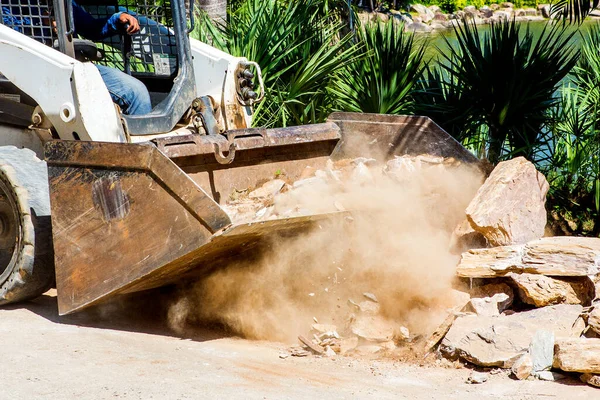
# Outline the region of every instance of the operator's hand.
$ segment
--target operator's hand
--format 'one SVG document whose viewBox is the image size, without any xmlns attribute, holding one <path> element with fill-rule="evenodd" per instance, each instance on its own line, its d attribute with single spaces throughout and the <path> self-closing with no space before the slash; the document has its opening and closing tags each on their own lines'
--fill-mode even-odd
<svg viewBox="0 0 600 400">
<path fill-rule="evenodd" d="M 125 26 L 126 28 L 126 33 L 130 35 L 132 35 L 140 31 L 140 26 L 138 21 L 135 17 L 124 12 L 119 16 L 119 22 Z"/>
</svg>

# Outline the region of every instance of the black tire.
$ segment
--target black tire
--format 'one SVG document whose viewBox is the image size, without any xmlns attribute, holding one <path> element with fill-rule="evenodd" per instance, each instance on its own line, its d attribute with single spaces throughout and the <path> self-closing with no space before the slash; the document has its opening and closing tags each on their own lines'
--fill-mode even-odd
<svg viewBox="0 0 600 400">
<path fill-rule="evenodd" d="M 0 150 L 0 305 L 23 301 L 39 296 L 53 286 L 55 279 L 50 213 L 50 205 L 46 163 L 38 158 L 33 151 L 26 149 L 18 149 L 12 146 L 2 146 Z"/>
</svg>

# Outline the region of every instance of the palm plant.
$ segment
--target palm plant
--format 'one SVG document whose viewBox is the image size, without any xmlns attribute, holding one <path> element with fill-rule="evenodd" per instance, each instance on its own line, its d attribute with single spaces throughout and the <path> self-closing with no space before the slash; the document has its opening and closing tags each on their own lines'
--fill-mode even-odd
<svg viewBox="0 0 600 400">
<path fill-rule="evenodd" d="M 513 20 L 494 24 L 481 36 L 476 25 L 470 24 L 455 27 L 458 42 L 454 46 L 446 39 L 447 52 L 443 52 L 436 72 L 428 74 L 429 79 L 434 81 L 423 84 L 420 109 L 425 114 L 434 116 L 442 112 L 451 117 L 445 122 L 451 126 L 449 130 L 456 134 L 461 130 L 466 134 L 481 132 L 481 125 L 487 130 L 487 158 L 494 163 L 498 162 L 504 150 L 508 150 L 505 155 L 521 155 L 531 158 L 540 140 L 540 133 L 547 118 L 547 112 L 556 102 L 555 93 L 560 82 L 576 63 L 580 53 L 568 44 L 575 32 L 568 32 L 565 25 L 555 24 L 546 26 L 536 39 L 528 26 L 524 28 Z"/>
<path fill-rule="evenodd" d="M 581 23 L 589 14 L 592 10 L 597 9 L 600 4 L 600 0 L 557 0 L 552 4 L 551 13 L 559 17 L 566 18 L 572 22 Z"/>
<path fill-rule="evenodd" d="M 581 105 L 585 110 L 588 115 L 594 115 L 596 127 L 600 127 L 600 118 L 596 116 L 597 104 L 600 104 L 600 54 L 597 52 L 600 47 L 600 29 L 596 24 L 582 37 L 581 44 L 581 56 L 578 63 L 571 72 L 571 76 L 574 87 L 581 92 L 580 98 L 586 101 Z"/>
<path fill-rule="evenodd" d="M 563 231 L 570 233 L 600 235 L 600 119 L 598 114 L 600 95 L 600 55 L 597 50 L 600 45 L 600 28 L 595 26 L 582 38 L 581 57 L 571 73 L 571 83 L 563 87 L 560 105 L 553 112 L 551 118 L 553 122 L 550 130 L 553 138 L 549 153 L 551 157 L 548 163 L 538 165 L 544 170 L 551 186 L 548 202 L 555 212 L 555 220 L 561 222 L 568 221 L 572 224 L 564 224 Z"/>
<path fill-rule="evenodd" d="M 413 33 L 405 33 L 402 27 L 392 23 L 378 23 L 365 25 L 356 31 L 356 41 L 366 49 L 367 55 L 339 70 L 335 82 L 330 92 L 337 102 L 339 109 L 344 111 L 395 114 L 413 112 L 413 103 L 412 94 L 415 83 L 421 78 L 423 69 L 422 60 L 424 55 L 425 43 L 415 44 Z"/>
<path fill-rule="evenodd" d="M 597 107 L 590 108 L 589 95 L 576 86 L 568 85 L 563 88 L 560 106 L 555 109 L 552 114 L 553 124 L 551 128 L 553 138 L 550 151 L 550 162 L 546 164 L 539 164 L 539 168 L 544 172 L 550 184 L 548 203 L 560 219 L 575 222 L 575 227 L 570 229 L 563 228 L 563 231 L 574 233 L 600 235 L 600 131 L 597 126 Z"/>
<path fill-rule="evenodd" d="M 360 55 L 360 46 L 352 43 L 351 36 L 342 34 L 344 23 L 325 12 L 322 0 L 291 1 L 271 0 L 245 0 L 230 11 L 228 25 L 216 25 L 204 18 L 198 25 L 196 37 L 210 39 L 214 46 L 222 49 L 235 56 L 242 56 L 257 62 L 262 68 L 266 90 L 266 98 L 255 110 L 254 124 L 264 126 L 282 126 L 321 122 L 326 118 L 332 108 L 327 89 L 337 71 L 355 60 Z"/>
</svg>

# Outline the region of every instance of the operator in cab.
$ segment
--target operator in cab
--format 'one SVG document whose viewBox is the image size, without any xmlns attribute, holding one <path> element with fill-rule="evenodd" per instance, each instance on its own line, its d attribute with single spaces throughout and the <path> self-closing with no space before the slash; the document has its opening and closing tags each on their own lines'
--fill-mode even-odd
<svg viewBox="0 0 600 400">
<path fill-rule="evenodd" d="M 152 109 L 149 92 L 144 84 L 137 79 L 117 69 L 101 65 L 96 65 L 108 90 L 113 101 L 120 107 L 124 114 L 131 115 L 141 115 L 149 113 Z M 117 34 L 124 34 L 133 35 L 140 31 L 139 22 L 135 17 L 125 12 L 118 12 L 107 18 L 95 19 L 82 7 L 73 1 L 73 14 L 75 25 L 75 33 L 84 38 L 96 42 Z"/>
<path fill-rule="evenodd" d="M 142 115 L 151 112 L 152 108 L 149 92 L 144 84 L 137 79 L 119 70 L 105 66 L 96 65 L 113 101 L 119 106 L 124 114 L 131 115 Z M 118 12 L 108 17 L 97 19 L 93 17 L 81 6 L 72 0 L 75 34 L 84 38 L 96 42 L 117 34 L 125 34 L 132 35 L 140 32 L 140 25 L 136 17 L 125 12 Z M 39 14 L 30 16 L 20 15 L 21 11 L 20 3 L 9 0 L 7 4 L 1 3 L 1 15 L 3 23 L 22 33 L 40 40 L 40 38 L 32 34 L 35 28 L 41 28 L 39 20 L 50 29 L 56 29 L 55 23 L 48 18 L 39 18 Z M 30 0 L 29 6 L 33 6 L 36 0 Z M 51 46 L 52 42 L 42 41 Z M 35 10 L 35 6 L 30 9 Z"/>
</svg>

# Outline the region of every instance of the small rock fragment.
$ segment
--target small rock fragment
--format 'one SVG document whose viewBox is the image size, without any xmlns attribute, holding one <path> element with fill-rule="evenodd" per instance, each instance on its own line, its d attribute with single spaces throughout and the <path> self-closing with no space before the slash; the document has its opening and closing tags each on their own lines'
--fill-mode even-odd
<svg viewBox="0 0 600 400">
<path fill-rule="evenodd" d="M 485 382 L 489 379 L 488 374 L 479 372 L 473 371 L 470 375 L 467 380 L 467 383 L 474 384 L 480 384 Z"/>
<path fill-rule="evenodd" d="M 348 299 L 347 303 L 349 307 L 355 309 L 360 310 L 360 308 L 359 304 L 358 304 L 351 299 Z"/>
<path fill-rule="evenodd" d="M 373 293 L 365 292 L 363 294 L 364 297 L 373 302 L 378 303 L 378 299 L 377 298 Z"/>
<path fill-rule="evenodd" d="M 512 373 L 514 374 L 516 378 L 520 380 L 524 380 L 528 378 L 532 374 L 533 370 L 533 362 L 530 355 L 527 353 L 525 353 L 515 362 L 511 368 Z"/>
<path fill-rule="evenodd" d="M 330 346 L 326 346 L 325 349 L 324 355 L 328 357 L 335 357 L 336 355 L 335 350 L 334 352 Z"/>
<path fill-rule="evenodd" d="M 279 358 L 284 359 L 288 358 L 291 355 L 287 353 L 280 353 L 279 356 Z"/>
<path fill-rule="evenodd" d="M 307 347 L 314 353 L 320 355 L 324 354 L 324 349 L 319 345 L 318 344 L 314 344 L 312 341 L 301 335 L 299 337 L 298 335 L 298 340 Z"/>
<path fill-rule="evenodd" d="M 402 325 L 396 333 L 395 338 L 396 339 L 402 341 L 404 341 L 410 339 L 410 334 L 409 329 L 403 326 Z"/>
<path fill-rule="evenodd" d="M 385 172 L 389 177 L 399 182 L 405 182 L 409 180 L 412 174 L 416 172 L 421 169 L 421 165 L 420 160 L 410 156 L 404 156 L 400 157 L 396 156 L 393 160 L 390 160 L 386 163 Z"/>
<path fill-rule="evenodd" d="M 281 191 L 285 184 L 284 180 L 277 179 L 269 181 L 264 184 L 259 188 L 253 191 L 249 195 L 249 197 L 254 199 L 259 198 L 263 198 L 273 196 Z"/>
<path fill-rule="evenodd" d="M 291 355 L 295 357 L 305 357 L 310 355 L 312 353 L 300 347 L 293 347 L 295 348 L 291 348 L 290 351 Z"/>
<path fill-rule="evenodd" d="M 585 373 L 580 376 L 581 381 L 589 385 L 597 387 L 600 387 L 600 375 L 591 374 L 589 373 Z"/>
<path fill-rule="evenodd" d="M 564 374 L 556 373 L 558 372 L 546 371 L 538 371 L 540 372 L 535 372 L 534 371 L 533 376 L 540 380 L 547 381 L 556 381 L 567 378 Z"/>
<path fill-rule="evenodd" d="M 514 298 L 513 291 L 507 284 L 502 283 L 498 284 L 490 284 L 475 288 L 472 292 L 472 297 L 470 303 L 477 315 L 488 316 L 496 316 L 498 315 L 511 306 Z"/>
<path fill-rule="evenodd" d="M 341 212 L 346 211 L 346 208 L 338 201 L 334 201 L 334 204 L 333 204 L 336 209 L 336 210 Z"/>
</svg>

